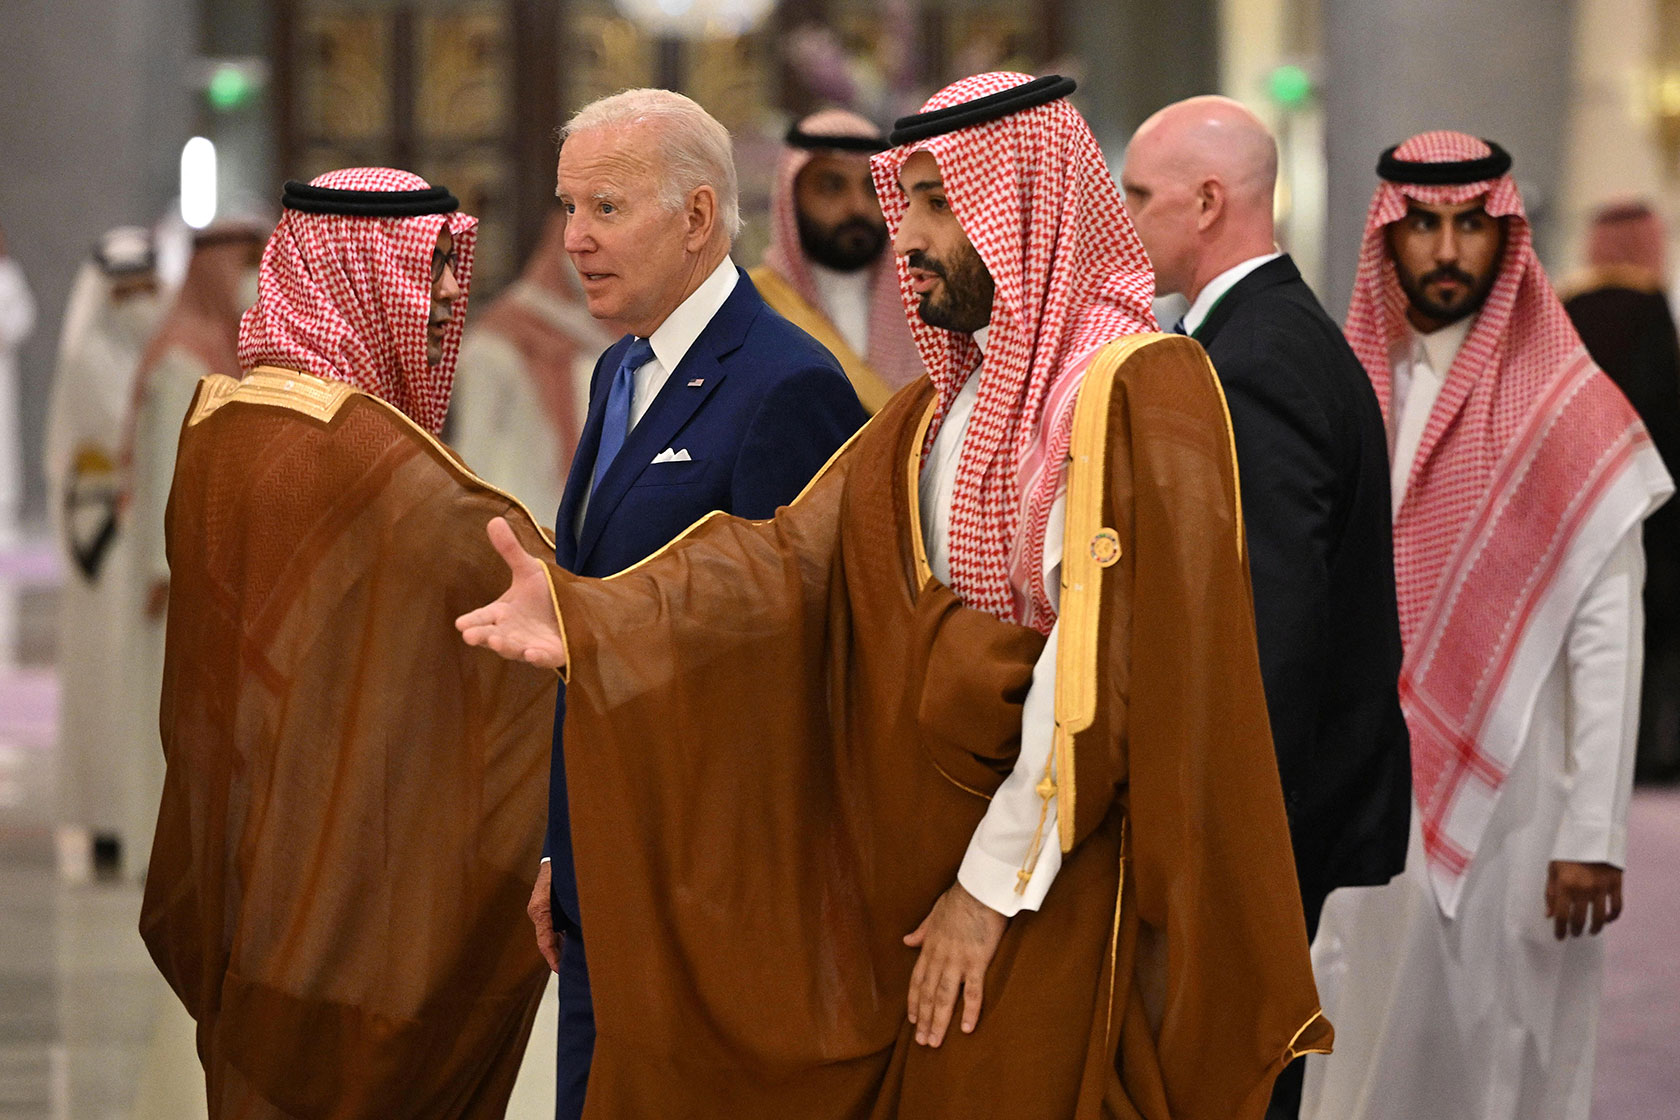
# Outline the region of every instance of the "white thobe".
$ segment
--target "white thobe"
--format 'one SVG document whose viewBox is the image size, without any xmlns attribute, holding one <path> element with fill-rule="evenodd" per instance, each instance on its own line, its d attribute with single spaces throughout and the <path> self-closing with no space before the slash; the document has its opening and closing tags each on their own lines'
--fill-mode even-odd
<svg viewBox="0 0 1680 1120">
<path fill-rule="evenodd" d="M 570 465 L 568 443 L 574 446 L 586 415 L 590 380 L 597 358 L 614 340 L 580 305 L 530 283 L 520 283 L 509 294 L 522 305 L 578 344 L 569 374 L 575 430 L 563 441 L 528 369 L 524 355 L 508 337 L 491 330 L 469 330 L 462 342 L 451 399 L 451 445 L 477 476 L 517 497 L 542 525 L 553 523 Z"/>
<path fill-rule="evenodd" d="M 1624 864 L 1641 669 L 1644 566 L 1639 524 L 1625 532 L 1581 599 L 1542 690 L 1521 748 L 1467 872 L 1455 919 L 1443 916 L 1426 872 L 1415 803 L 1407 869 L 1387 886 L 1337 890 L 1327 903 L 1312 954 L 1323 1007 L 1338 1032 L 1334 1055 L 1310 1058 L 1301 1115 L 1306 1120 L 1413 1120 L 1418 1117 L 1450 1117 L 1454 1120 L 1585 1120 L 1589 1113 L 1604 943 L 1591 935 L 1557 942 L 1543 900 L 1550 860 Z M 1421 390 L 1431 405 L 1457 346 L 1437 353 L 1426 336 L 1396 357 L 1395 450 L 1397 504 L 1429 412 L 1411 397 Z"/>
<path fill-rule="evenodd" d="M 1055 670 L 1058 630 L 1054 627 L 1036 665 L 1024 704 L 1021 749 L 1013 769 L 994 794 L 966 852 L 957 879 L 974 898 L 1005 915 L 1038 908 L 1061 865 L 1056 797 L 1049 799 L 1047 811 L 1035 787 L 1048 774 L 1054 779 L 1053 761 Z M 958 394 L 939 429 L 920 477 L 919 504 L 926 556 L 934 577 L 949 585 L 951 512 L 961 448 L 978 395 L 978 375 L 973 375 Z M 1066 485 L 1054 502 L 1047 527 L 1044 562 L 1045 583 L 1054 604 L 1058 602 Z M 984 348 L 985 331 L 974 336 Z M 1039 845 L 1035 858 L 1031 858 L 1035 838 Z"/>
<path fill-rule="evenodd" d="M 62 818 L 66 823 L 116 835 L 125 841 L 125 871 L 144 872 L 152 820 L 147 819 L 136 840 L 136 820 L 156 817 L 157 801 L 142 806 L 148 792 L 137 784 L 134 763 L 143 749 L 159 750 L 156 721 L 147 728 L 144 745 L 136 742 L 136 711 L 157 699 L 140 697 L 141 678 L 133 663 L 134 622 L 142 601 L 133 577 L 132 547 L 123 518 L 95 578 L 89 581 L 68 554 L 60 597 L 60 677 L 59 739 L 64 769 L 59 783 Z M 86 303 L 86 313 L 70 316 L 72 334 L 63 341 L 49 405 L 45 470 L 59 540 L 67 543 L 72 528 L 65 514 L 65 497 L 75 486 L 113 488 L 140 354 L 166 308 L 164 293 L 134 296 L 113 307 L 103 293 L 108 283 L 90 265 L 71 304 Z"/>
<path fill-rule="evenodd" d="M 877 273 L 873 265 L 853 272 L 843 273 L 808 262 L 822 311 L 853 352 L 862 357 L 868 354 L 870 315 L 874 279 Z"/>
</svg>

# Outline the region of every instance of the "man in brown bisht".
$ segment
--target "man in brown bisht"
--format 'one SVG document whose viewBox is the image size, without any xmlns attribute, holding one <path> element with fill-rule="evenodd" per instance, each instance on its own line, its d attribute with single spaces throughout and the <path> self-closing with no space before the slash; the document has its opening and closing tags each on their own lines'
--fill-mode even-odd
<svg viewBox="0 0 1680 1120">
<path fill-rule="evenodd" d="M 489 529 L 515 575 L 502 598 L 458 620 L 467 642 L 568 673 L 568 769 L 579 893 L 589 926 L 597 1043 L 585 1115 L 746 1117 L 1258 1120 L 1284 1064 L 1331 1041 L 1317 1004 L 1258 666 L 1230 430 L 1214 374 L 1192 340 L 1153 333 L 1149 266 L 1067 79 L 991 73 L 955 83 L 898 126 L 874 168 L 928 377 L 897 395 L 792 504 L 764 523 L 713 515 L 650 560 L 608 580 L 583 580 L 529 559 L 500 522 Z"/>
<path fill-rule="evenodd" d="M 283 216 L 262 257 L 258 301 L 241 319 L 237 362 L 244 378 L 205 377 L 184 420 L 167 519 L 169 590 L 161 726 L 167 770 L 140 925 L 155 962 L 195 1019 L 211 1117 L 498 1117 L 503 1114 L 546 977 L 523 913 L 529 874 L 540 848 L 554 682 L 455 641 L 448 620 L 501 587 L 503 563 L 477 540 L 485 517 L 503 516 L 526 548 L 551 551 L 519 504 L 475 479 L 434 437 L 446 410 L 472 266 L 476 226 L 447 191 L 403 171 L 343 170 L 285 187 Z"/>
<path fill-rule="evenodd" d="M 769 306 L 818 340 L 841 365 L 863 405 L 872 414 L 880 410 L 892 394 L 924 372 L 905 318 L 893 254 L 888 251 L 888 234 L 871 176 L 870 156 L 889 147 L 879 129 L 856 113 L 831 107 L 796 121 L 787 133 L 770 200 L 770 241 L 762 264 L 749 274 Z"/>
</svg>

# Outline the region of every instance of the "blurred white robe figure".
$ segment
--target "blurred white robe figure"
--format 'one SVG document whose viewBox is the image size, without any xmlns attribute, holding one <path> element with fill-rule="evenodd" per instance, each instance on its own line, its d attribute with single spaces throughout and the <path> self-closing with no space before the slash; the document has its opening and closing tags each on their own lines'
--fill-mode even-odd
<svg viewBox="0 0 1680 1120">
<path fill-rule="evenodd" d="M 16 353 L 32 333 L 37 315 L 34 300 L 18 262 L 7 254 L 3 234 L 0 234 L 0 554 L 17 545 L 18 525 L 22 497 L 20 432 L 18 422 L 18 386 Z M 0 585 L 0 669 L 15 662 L 17 651 L 17 609 L 15 589 L 10 582 Z"/>
<path fill-rule="evenodd" d="M 129 712 L 156 699 L 140 696 L 141 681 L 132 663 L 129 620 L 135 595 L 119 507 L 122 488 L 119 461 L 139 360 L 168 303 L 158 281 L 150 233 L 138 227 L 122 227 L 105 235 L 75 281 L 65 318 L 48 412 L 44 467 L 55 536 L 66 560 L 60 603 L 60 819 L 65 825 L 87 830 L 99 840 L 120 842 L 137 830 L 147 835 L 158 804 L 144 804 L 133 767 L 138 756 Z M 144 870 L 145 853 L 124 852 L 122 858 L 130 872 Z"/>
<path fill-rule="evenodd" d="M 586 414 L 590 379 L 598 356 L 617 338 L 590 318 L 564 247 L 564 215 L 557 211 L 549 220 L 539 244 L 519 278 L 480 316 L 468 322 L 455 377 L 448 429 L 449 442 L 476 475 L 519 498 L 543 526 L 552 523 Z"/>
<path fill-rule="evenodd" d="M 159 720 L 169 570 L 165 550 L 164 519 L 182 425 L 200 380 L 212 374 L 235 375 L 239 368 L 237 345 L 239 315 L 256 300 L 256 268 L 267 231 L 249 223 L 225 222 L 198 233 L 181 288 L 139 362 L 119 463 L 125 488 L 120 525 L 126 544 L 121 554 L 129 566 L 121 581 L 130 591 L 121 630 L 128 646 L 127 661 L 133 675 L 132 701 L 122 714 L 127 728 L 119 740 L 135 753 L 125 764 L 133 779 L 133 817 L 121 827 L 127 868 L 139 875 L 147 865 L 164 776 Z"/>
</svg>

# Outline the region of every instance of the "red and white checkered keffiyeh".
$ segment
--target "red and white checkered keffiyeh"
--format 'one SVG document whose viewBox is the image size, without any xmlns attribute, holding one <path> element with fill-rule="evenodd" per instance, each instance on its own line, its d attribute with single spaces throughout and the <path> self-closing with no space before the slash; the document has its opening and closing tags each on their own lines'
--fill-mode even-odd
<svg viewBox="0 0 1680 1120">
<path fill-rule="evenodd" d="M 467 304 L 477 220 L 460 212 L 393 218 L 311 213 L 287 209 L 269 240 L 260 265 L 257 303 L 242 316 L 239 335 L 239 363 L 244 372 L 268 363 L 347 383 L 383 399 L 432 432 L 440 432 L 448 406 Z M 450 229 L 458 262 L 454 272 L 461 291 L 444 337 L 442 362 L 434 369 L 425 360 L 431 297 L 431 260 L 441 228 Z M 383 168 L 356 168 L 329 172 L 314 179 L 310 185 L 344 190 L 399 191 L 426 189 L 430 185 L 413 173 Z"/>
<path fill-rule="evenodd" d="M 872 370 L 894 391 L 922 375 L 922 362 L 906 323 L 893 254 L 885 249 L 875 270 L 868 327 L 868 353 L 863 356 Z M 763 263 L 784 279 L 811 307 L 822 308 L 821 298 L 799 240 L 795 179 L 817 153 L 813 150 L 786 145 L 779 161 L 770 202 L 770 239 Z M 865 118 L 845 110 L 827 108 L 800 121 L 800 131 L 811 136 L 878 137 L 881 131 Z"/>
<path fill-rule="evenodd" d="M 1411 345 L 1412 329 L 1386 239 L 1386 227 L 1405 216 L 1409 199 L 1432 205 L 1457 205 L 1484 197 L 1487 211 L 1506 223 L 1506 242 L 1496 282 L 1449 370 L 1424 431 L 1394 523 L 1395 565 L 1404 657 L 1400 688 L 1411 736 L 1414 787 L 1431 879 L 1444 913 L 1454 914 L 1465 874 L 1526 734 L 1539 690 L 1561 647 L 1576 606 L 1621 536 L 1660 502 L 1670 486 L 1641 423 L 1620 393 L 1591 361 L 1537 259 L 1522 201 L 1510 174 L 1492 180 L 1449 186 L 1380 183 L 1370 211 L 1345 332 L 1370 376 L 1386 417 L 1391 408 L 1393 356 Z M 1409 162 L 1461 162 L 1491 155 L 1484 141 L 1455 132 L 1430 132 L 1401 144 L 1395 156 Z"/>
<path fill-rule="evenodd" d="M 950 207 L 995 281 L 996 293 L 984 361 L 972 336 L 929 326 L 920 319 L 903 260 L 899 259 L 900 287 L 918 349 L 939 394 L 928 447 L 959 391 L 978 366 L 979 394 L 960 455 L 951 526 L 952 585 L 965 604 L 1048 633 L 1057 618 L 1044 582 L 1043 559 L 1048 517 L 1064 478 L 1079 382 L 1098 349 L 1118 336 L 1157 330 L 1151 307 L 1154 274 L 1089 126 L 1063 98 L 995 120 L 922 140 L 875 156 L 871 164 L 889 228 L 895 236 L 908 207 L 898 174 L 913 152 L 928 151 L 936 160 Z M 1032 81 L 1020 73 L 989 73 L 960 80 L 930 98 L 923 112 L 963 103 Z"/>
</svg>

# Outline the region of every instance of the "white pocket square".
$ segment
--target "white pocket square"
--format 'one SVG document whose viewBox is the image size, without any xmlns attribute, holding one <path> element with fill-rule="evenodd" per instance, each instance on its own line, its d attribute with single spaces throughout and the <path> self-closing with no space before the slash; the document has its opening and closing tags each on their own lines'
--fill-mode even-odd
<svg viewBox="0 0 1680 1120">
<path fill-rule="evenodd" d="M 677 450 L 668 448 L 661 452 L 652 460 L 652 464 L 682 462 L 689 462 L 693 459 L 686 449 Z"/>
</svg>

